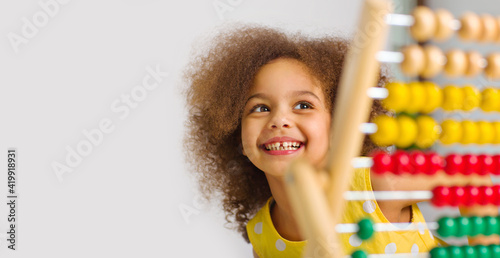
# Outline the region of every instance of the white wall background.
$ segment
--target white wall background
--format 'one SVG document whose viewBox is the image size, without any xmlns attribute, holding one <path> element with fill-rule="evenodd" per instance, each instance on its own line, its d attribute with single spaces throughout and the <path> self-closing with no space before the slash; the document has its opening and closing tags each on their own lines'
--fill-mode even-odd
<svg viewBox="0 0 500 258">
<path fill-rule="evenodd" d="M 182 151 L 182 139 L 186 112 L 181 94 L 182 83 L 180 73 L 188 60 L 192 45 L 197 37 L 208 34 L 215 26 L 232 21 L 254 22 L 314 33 L 336 30 L 347 34 L 353 31 L 361 1 L 321 0 L 309 1 L 219 0 L 177 1 L 155 0 L 68 0 L 57 2 L 50 0 L 26 1 L 0 1 L 0 194 L 0 257 L 251 257 L 251 247 L 238 235 L 224 228 L 223 215 L 199 202 L 194 182 L 189 178 Z M 5 236 L 7 229 L 7 150 L 10 146 L 18 149 L 18 236 L 17 251 L 8 251 Z M 96 130 L 103 119 L 111 123 L 114 131 L 104 134 L 98 146 L 94 146 L 71 173 L 64 173 L 60 182 L 53 168 L 54 162 L 65 164 L 69 148 L 74 150 L 87 140 L 82 132 Z M 148 66 L 170 73 L 155 90 L 147 90 L 141 101 L 134 101 L 135 108 L 128 107 L 120 100 L 122 95 L 138 94 Z M 129 115 L 111 110 L 113 103 L 129 111 Z M 229 7 L 226 11 L 218 14 L 213 4 Z M 48 7 L 49 11 L 42 9 L 43 3 L 59 3 Z M 183 216 L 179 209 L 195 212 L 189 216 Z"/>
</svg>

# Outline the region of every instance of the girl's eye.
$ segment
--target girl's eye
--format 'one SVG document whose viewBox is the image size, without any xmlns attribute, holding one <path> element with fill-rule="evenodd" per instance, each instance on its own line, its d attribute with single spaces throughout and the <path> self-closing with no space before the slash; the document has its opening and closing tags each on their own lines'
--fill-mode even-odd
<svg viewBox="0 0 500 258">
<path fill-rule="evenodd" d="M 297 104 L 294 108 L 295 109 L 311 109 L 313 107 L 310 103 L 306 102 L 301 102 Z"/>
<path fill-rule="evenodd" d="M 254 107 L 251 111 L 252 113 L 255 112 L 269 112 L 270 110 L 269 108 L 263 105 L 258 105 Z"/>
</svg>

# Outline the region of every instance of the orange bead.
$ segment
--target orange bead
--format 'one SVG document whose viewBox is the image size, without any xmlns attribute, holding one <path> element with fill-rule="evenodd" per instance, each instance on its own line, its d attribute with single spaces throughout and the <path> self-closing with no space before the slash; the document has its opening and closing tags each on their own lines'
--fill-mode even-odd
<svg viewBox="0 0 500 258">
<path fill-rule="evenodd" d="M 498 36 L 499 30 L 499 26 L 495 18 L 491 15 L 488 14 L 484 14 L 480 16 L 482 24 L 483 29 L 482 33 L 479 38 L 480 41 L 487 42 L 491 42 L 495 41 Z"/>
<path fill-rule="evenodd" d="M 435 33 L 437 25 L 436 22 L 436 18 L 433 12 L 430 8 L 423 6 L 419 6 L 414 9 L 412 15 L 414 19 L 414 24 L 410 28 L 410 32 L 413 38 L 417 41 L 426 41 L 433 37 Z"/>
<path fill-rule="evenodd" d="M 423 49 L 425 57 L 425 65 L 421 73 L 421 76 L 425 78 L 430 78 L 435 76 L 442 71 L 445 61 L 445 57 L 441 49 L 433 45 L 426 45 Z"/>
<path fill-rule="evenodd" d="M 460 19 L 461 24 L 461 28 L 459 29 L 458 34 L 461 39 L 466 41 L 477 40 L 479 39 L 481 35 L 483 30 L 482 23 L 480 18 L 477 14 L 470 12 L 466 12 Z"/>
<path fill-rule="evenodd" d="M 487 62 L 487 65 L 484 70 L 485 75 L 490 79 L 499 79 L 500 77 L 500 53 L 492 53 L 486 58 Z"/>
<path fill-rule="evenodd" d="M 403 73 L 408 76 L 415 76 L 420 74 L 424 68 L 425 64 L 425 56 L 422 47 L 415 45 L 409 45 L 402 49 L 402 54 L 404 55 L 404 59 L 401 63 L 400 66 Z"/>
<path fill-rule="evenodd" d="M 436 20 L 437 22 L 436 31 L 434 37 L 435 39 L 439 41 L 443 41 L 448 39 L 453 35 L 454 31 L 452 27 L 452 23 L 454 19 L 453 15 L 448 11 L 444 9 L 439 9 L 435 11 Z"/>
<path fill-rule="evenodd" d="M 456 49 L 454 49 L 449 51 L 446 55 L 447 61 L 444 67 L 444 71 L 448 76 L 453 77 L 464 75 L 467 68 L 467 58 L 464 51 Z"/>
<path fill-rule="evenodd" d="M 479 52 L 475 51 L 470 51 L 466 53 L 467 64 L 467 68 L 464 74 L 468 77 L 472 77 L 476 76 L 482 72 L 483 68 L 482 64 L 483 58 L 481 54 Z"/>
</svg>

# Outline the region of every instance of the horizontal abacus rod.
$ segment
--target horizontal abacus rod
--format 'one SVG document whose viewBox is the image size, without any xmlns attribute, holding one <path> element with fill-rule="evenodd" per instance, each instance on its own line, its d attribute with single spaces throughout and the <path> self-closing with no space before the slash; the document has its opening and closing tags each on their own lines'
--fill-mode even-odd
<svg viewBox="0 0 500 258">
<path fill-rule="evenodd" d="M 344 198 L 349 201 L 366 200 L 425 200 L 433 198 L 433 193 L 430 191 L 346 191 L 344 194 Z"/>
<path fill-rule="evenodd" d="M 411 223 L 374 223 L 373 226 L 374 231 L 378 232 L 391 231 L 412 231 L 421 230 L 417 224 Z M 359 225 L 355 223 L 346 223 L 342 224 L 336 224 L 336 231 L 339 233 L 355 233 L 359 231 Z M 426 228 L 424 229 L 434 230 L 438 229 L 439 226 L 437 222 L 426 222 Z"/>
</svg>

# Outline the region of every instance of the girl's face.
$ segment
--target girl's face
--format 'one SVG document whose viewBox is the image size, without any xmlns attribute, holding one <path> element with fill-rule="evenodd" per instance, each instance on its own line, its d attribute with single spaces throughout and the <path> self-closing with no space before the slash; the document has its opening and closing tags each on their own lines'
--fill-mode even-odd
<svg viewBox="0 0 500 258">
<path fill-rule="evenodd" d="M 261 68 L 257 74 L 245 105 L 242 120 L 242 138 L 243 152 L 254 165 L 269 175 L 276 176 L 283 176 L 287 167 L 294 158 L 301 157 L 305 158 L 314 165 L 321 166 L 328 150 L 331 115 L 323 92 L 318 81 L 306 70 L 305 65 L 294 59 L 281 58 L 272 61 Z"/>
</svg>

